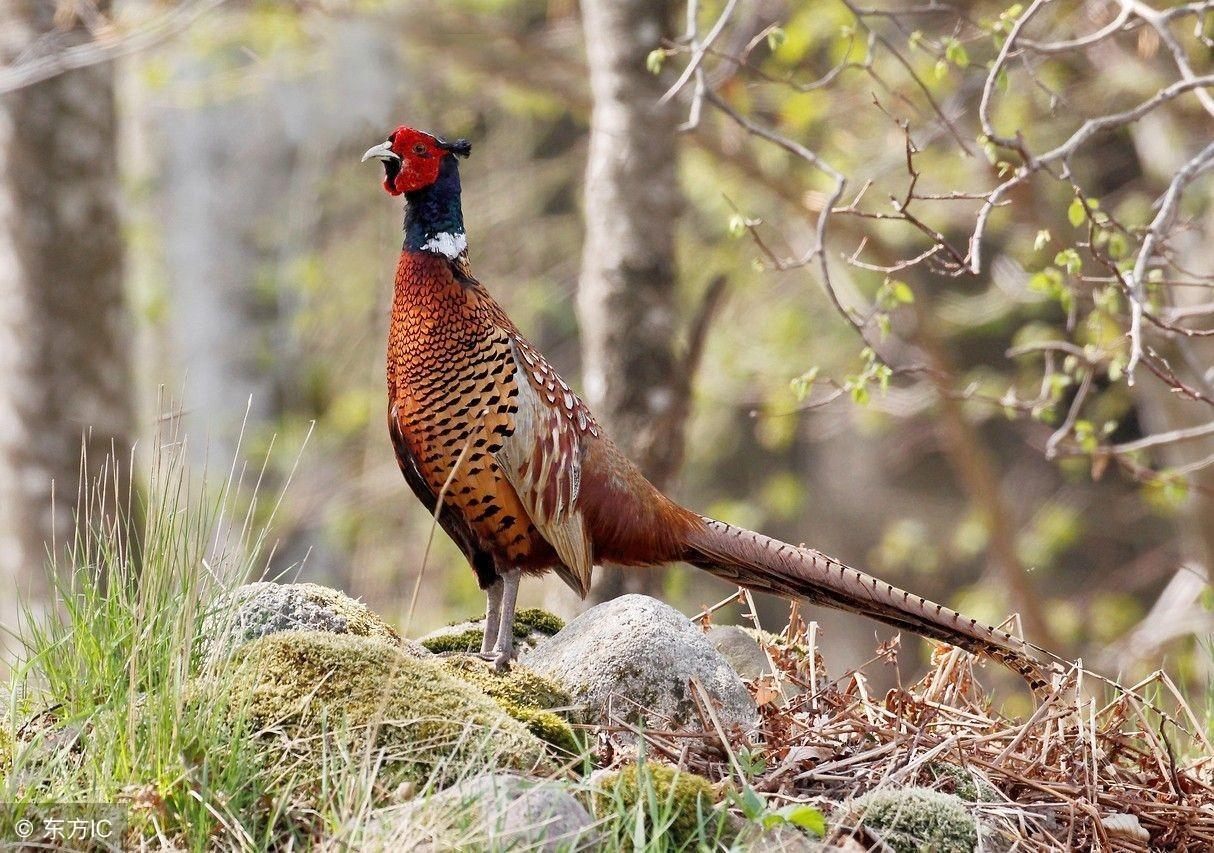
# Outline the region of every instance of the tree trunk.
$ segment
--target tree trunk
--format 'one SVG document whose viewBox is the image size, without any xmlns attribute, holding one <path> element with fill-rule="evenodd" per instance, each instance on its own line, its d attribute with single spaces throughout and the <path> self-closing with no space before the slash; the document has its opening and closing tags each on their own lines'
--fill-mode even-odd
<svg viewBox="0 0 1214 853">
<path fill-rule="evenodd" d="M 67 73 L 0 97 L 0 590 L 0 620 L 11 627 L 15 608 L 14 589 L 40 598 L 47 594 L 44 560 L 51 543 L 71 542 L 83 444 L 95 469 L 114 446 L 121 455 L 128 448 L 132 417 L 127 347 L 129 335 L 122 283 L 122 249 L 118 210 L 114 65 L 105 63 Z M 56 27 L 54 0 L 5 0 L 0 5 L 0 64 L 10 62 Z M 56 49 L 89 39 L 78 23 L 54 33 Z"/>
<path fill-rule="evenodd" d="M 585 190 L 585 240 L 578 301 L 582 338 L 585 392 L 589 403 L 614 439 L 659 489 L 669 485 L 679 467 L 683 451 L 682 430 L 687 390 L 674 342 L 676 274 L 674 251 L 676 218 L 681 207 L 676 171 L 677 115 L 671 107 L 658 104 L 664 88 L 661 79 L 646 70 L 646 56 L 660 43 L 669 5 L 655 0 L 582 0 L 582 10 L 593 105 Z M 661 573 L 654 570 L 623 572 L 611 568 L 603 572 L 590 597 L 599 602 L 632 591 L 656 592 L 661 586 Z"/>
</svg>

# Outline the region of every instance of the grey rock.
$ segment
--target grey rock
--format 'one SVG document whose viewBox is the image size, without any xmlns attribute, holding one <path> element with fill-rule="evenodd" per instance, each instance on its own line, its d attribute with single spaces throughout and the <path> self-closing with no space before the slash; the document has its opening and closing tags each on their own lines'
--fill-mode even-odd
<svg viewBox="0 0 1214 853">
<path fill-rule="evenodd" d="M 560 684 L 582 705 L 589 720 L 601 722 L 610 719 L 636 720 L 647 716 L 654 725 L 667 724 L 704 728 L 689 681 L 697 679 L 715 706 L 723 727 L 751 729 L 758 718 L 755 703 L 736 672 L 693 623 L 672 607 L 647 596 L 631 594 L 599 605 L 578 616 L 557 634 L 521 656 L 520 663 Z"/>
<path fill-rule="evenodd" d="M 469 778 L 419 803 L 381 810 L 372 816 L 363 832 L 361 849 L 382 851 L 408 849 L 400 845 L 419 839 L 421 827 L 432 827 L 440 837 L 434 849 L 441 849 L 444 830 L 461 839 L 461 847 L 469 843 L 489 849 L 523 850 L 548 853 L 589 849 L 600 842 L 590 814 L 567 789 L 555 781 L 535 782 L 513 774 L 495 773 Z"/>
<path fill-rule="evenodd" d="M 310 583 L 288 584 L 257 582 L 239 587 L 215 601 L 205 619 L 202 635 L 204 659 L 209 663 L 225 659 L 240 645 L 271 634 L 287 631 L 312 631 L 382 638 L 399 643 L 410 653 L 420 657 L 430 654 L 417 644 L 402 640 L 391 626 L 361 603 L 336 590 Z"/>
<path fill-rule="evenodd" d="M 752 634 L 740 626 L 726 625 L 728 626 L 715 626 L 708 631 L 706 635 L 710 643 L 719 651 L 742 678 L 750 680 L 773 674 L 766 653 Z"/>
</svg>

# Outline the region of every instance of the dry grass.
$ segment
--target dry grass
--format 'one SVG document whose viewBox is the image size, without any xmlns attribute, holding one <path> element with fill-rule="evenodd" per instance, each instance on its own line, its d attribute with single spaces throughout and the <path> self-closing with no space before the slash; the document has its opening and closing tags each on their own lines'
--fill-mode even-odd
<svg viewBox="0 0 1214 853">
<path fill-rule="evenodd" d="M 704 733 L 673 730 L 640 730 L 625 724 L 609 726 L 600 741 L 600 758 L 617 763 L 630 757 L 628 745 L 641 736 L 648 751 L 712 779 L 752 788 L 772 804 L 807 802 L 826 812 L 834 841 L 852 837 L 868 848 L 878 840 L 866 834 L 852 801 L 871 790 L 929 786 L 969 799 L 990 843 L 981 849 L 1038 851 L 1057 850 L 1214 850 L 1214 752 L 1199 720 L 1172 681 L 1162 671 L 1127 689 L 1072 664 L 1058 686 L 1023 720 L 1001 715 L 975 676 L 976 659 L 960 650 L 940 646 L 928 674 L 916 684 L 873 696 L 863 667 L 831 679 L 821 663 L 814 626 L 800 625 L 762 643 L 779 675 L 750 684 L 760 707 L 762 746 L 720 729 L 706 703 L 702 704 Z M 867 668 L 892 661 L 898 652 L 896 643 L 880 648 Z"/>
</svg>

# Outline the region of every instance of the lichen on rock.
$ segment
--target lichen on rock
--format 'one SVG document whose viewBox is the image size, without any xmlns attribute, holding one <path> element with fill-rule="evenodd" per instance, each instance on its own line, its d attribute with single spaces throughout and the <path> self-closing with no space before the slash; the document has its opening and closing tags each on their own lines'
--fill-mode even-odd
<svg viewBox="0 0 1214 853">
<path fill-rule="evenodd" d="M 243 644 L 272 634 L 289 631 L 320 631 L 337 634 L 377 638 L 402 644 L 407 651 L 417 656 L 426 653 L 414 644 L 402 641 L 392 626 L 360 602 L 337 590 L 311 583 L 281 584 L 270 582 L 257 582 L 238 587 L 215 601 L 205 619 L 201 635 L 205 660 L 212 663 L 222 660 Z"/>
<path fill-rule="evenodd" d="M 706 724 L 691 684 L 697 682 L 714 706 L 719 720 L 726 729 L 751 730 L 757 719 L 756 703 L 738 675 L 699 629 L 687 617 L 665 603 L 646 596 L 630 594 L 599 605 L 579 615 L 556 635 L 520 656 L 520 663 L 562 685 L 584 709 L 589 722 L 653 719 L 657 724 L 703 728 Z"/>
<path fill-rule="evenodd" d="M 698 774 L 657 763 L 647 762 L 642 765 L 628 765 L 618 770 L 596 776 L 595 811 L 598 818 L 621 811 L 631 812 L 652 793 L 654 804 L 671 818 L 665 829 L 673 848 L 680 849 L 695 839 L 697 830 L 710 816 L 720 797 L 711 782 Z M 723 811 L 717 817 L 720 829 L 725 825 L 725 815 Z"/>
<path fill-rule="evenodd" d="M 574 704 L 570 694 L 553 681 L 519 665 L 514 665 L 508 673 L 497 673 L 491 664 L 478 658 L 456 657 L 442 659 L 441 664 L 457 678 L 478 688 L 504 709 L 510 716 L 526 725 L 532 734 L 565 753 L 576 755 L 583 750 L 568 720 L 550 710 L 556 708 L 568 709 Z M 566 716 L 576 718 L 570 711 L 565 711 Z"/>
<path fill-rule="evenodd" d="M 754 679 L 771 673 L 770 665 L 759 642 L 741 626 L 731 625 L 721 625 L 710 628 L 706 633 L 707 639 L 726 658 L 737 673 L 745 679 Z"/>
<path fill-rule="evenodd" d="M 924 849 L 944 853 L 972 853 L 978 841 L 978 826 L 974 817 L 959 797 L 928 788 L 912 788 L 875 790 L 853 801 L 852 810 L 859 822 L 897 853 L 918 853 Z"/>
<path fill-rule="evenodd" d="M 484 618 L 453 623 L 423 636 L 418 641 L 421 646 L 434 653 L 470 653 L 480 650 L 484 634 Z M 516 612 L 513 628 L 515 638 L 519 645 L 530 648 L 546 638 L 556 634 L 564 627 L 564 621 L 557 616 L 539 608 L 524 608 Z"/>
<path fill-rule="evenodd" d="M 293 631 L 269 635 L 240 647 L 218 677 L 224 679 L 228 696 L 225 712 L 229 717 L 248 721 L 247 730 L 265 732 L 266 750 L 289 749 L 308 760 L 329 744 L 355 755 L 368 746 L 383 766 L 380 773 L 395 779 L 423 779 L 433 772 L 453 773 L 491 757 L 498 766 L 529 771 L 543 762 L 543 744 L 481 691 L 459 680 L 435 661 L 412 657 L 394 643 L 383 638 L 309 631 Z"/>
<path fill-rule="evenodd" d="M 469 777 L 430 797 L 373 811 L 363 825 L 357 849 L 378 852 L 408 850 L 505 850 L 539 853 L 569 853 L 600 848 L 597 830 L 588 812 L 561 780 L 536 781 L 513 774 L 493 772 Z"/>
</svg>

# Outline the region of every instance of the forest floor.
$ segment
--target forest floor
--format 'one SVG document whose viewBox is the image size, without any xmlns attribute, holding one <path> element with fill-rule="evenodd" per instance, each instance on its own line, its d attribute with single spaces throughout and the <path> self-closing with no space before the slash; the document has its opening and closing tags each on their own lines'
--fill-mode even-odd
<svg viewBox="0 0 1214 853">
<path fill-rule="evenodd" d="M 266 534 L 230 511 L 230 495 L 200 509 L 174 467 L 154 472 L 135 538 L 126 519 L 94 526 L 57 569 L 59 606 L 50 616 L 27 609 L 19 637 L 21 655 L 0 704 L 0 850 L 34 841 L 70 849 L 254 850 L 322 849 L 871 850 L 1214 850 L 1214 753 L 1204 722 L 1163 672 L 1127 689 L 1074 665 L 1054 690 L 1022 715 L 1003 714 L 979 683 L 979 663 L 965 652 L 940 646 L 924 678 L 878 695 L 867 672 L 897 657 L 897 643 L 882 646 L 865 668 L 833 675 L 823 667 L 816 626 L 798 621 L 778 633 L 750 633 L 769 670 L 743 679 L 730 670 L 744 725 L 695 678 L 677 685 L 688 695 L 679 719 L 651 714 L 644 702 L 608 703 L 593 714 L 559 665 L 540 675 L 526 653 L 506 677 L 457 650 L 400 638 L 392 625 L 334 590 L 284 604 L 251 633 L 231 634 L 239 589 L 287 590 L 275 584 L 240 585 L 257 571 Z M 693 621 L 655 600 L 631 596 L 687 642 L 707 647 L 712 609 Z M 105 843 L 64 839 L 63 820 L 113 818 L 120 829 Z M 566 627 L 537 615 L 515 633 L 557 645 L 587 613 Z M 284 632 L 275 620 L 286 612 L 297 625 Z"/>
</svg>

